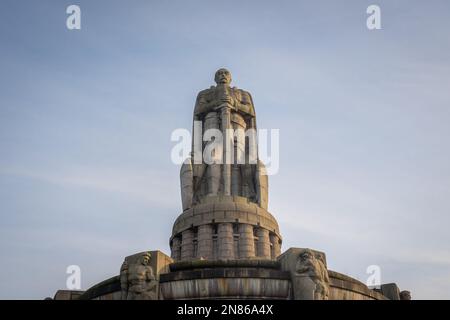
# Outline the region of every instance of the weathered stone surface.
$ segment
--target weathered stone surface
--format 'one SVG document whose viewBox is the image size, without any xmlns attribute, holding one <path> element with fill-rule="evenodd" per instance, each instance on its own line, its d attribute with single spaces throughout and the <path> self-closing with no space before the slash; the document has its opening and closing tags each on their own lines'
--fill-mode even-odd
<svg viewBox="0 0 450 320">
<path fill-rule="evenodd" d="M 380 290 L 381 288 L 381 293 L 389 299 L 392 300 L 400 300 L 400 291 L 398 287 L 395 283 L 389 283 L 387 284 L 382 284 Z"/>
<path fill-rule="evenodd" d="M 264 259 L 258 258 L 256 259 L 243 259 L 211 260 L 204 260 L 198 259 L 171 263 L 169 266 L 171 272 L 176 271 L 185 270 L 200 269 L 223 268 L 252 268 L 273 269 L 280 270 L 280 264 L 278 261 L 271 259 Z"/>
<path fill-rule="evenodd" d="M 194 107 L 194 121 L 202 123 L 202 131 L 206 132 L 211 129 L 221 131 L 223 138 L 223 151 L 211 155 L 211 159 L 206 160 L 202 156 L 208 153 L 214 146 L 212 141 L 207 141 L 199 146 L 200 150 L 196 149 L 197 143 L 194 136 L 193 141 L 194 151 L 181 167 L 180 176 L 183 210 L 187 210 L 194 205 L 208 201 L 209 196 L 220 196 L 224 197 L 241 196 L 267 210 L 268 196 L 268 181 L 266 171 L 262 162 L 258 160 L 256 139 L 256 135 L 250 135 L 256 128 L 256 120 L 254 106 L 250 93 L 240 89 L 230 87 L 231 75 L 227 69 L 219 69 L 215 75 L 216 85 L 199 93 Z M 234 130 L 232 136 L 226 137 L 227 130 Z M 233 210 L 228 208 L 218 208 L 215 210 Z M 247 134 L 249 144 L 246 145 L 245 135 Z M 197 155 L 201 163 L 195 161 Z M 239 198 L 230 202 L 240 202 Z M 230 144 L 224 143 L 230 140 Z"/>
<path fill-rule="evenodd" d="M 185 260 L 194 258 L 194 232 L 192 229 L 188 229 L 184 231 L 183 230 L 181 237 L 181 260 Z"/>
<path fill-rule="evenodd" d="M 271 250 L 269 232 L 268 230 L 261 228 L 257 228 L 257 238 L 258 236 L 256 254 L 259 257 L 271 259 Z"/>
<path fill-rule="evenodd" d="M 161 276 L 161 293 L 164 299 L 289 299 L 290 286 L 289 273 L 279 271 L 274 269 L 256 268 L 219 268 L 177 271 Z"/>
<path fill-rule="evenodd" d="M 188 209 L 191 208 L 192 204 L 193 194 L 193 170 L 191 161 L 188 160 L 183 163 L 180 174 L 181 194 L 183 211 Z"/>
<path fill-rule="evenodd" d="M 120 279 L 120 275 L 110 278 L 99 283 L 90 288 L 86 291 L 80 296 L 80 300 L 92 300 L 96 299 L 98 300 L 102 297 L 109 297 L 113 295 L 117 298 L 113 300 L 121 300 L 122 298 L 121 286 Z"/>
<path fill-rule="evenodd" d="M 78 290 L 58 290 L 55 295 L 54 294 L 53 300 L 79 300 L 79 298 L 83 295 L 84 291 Z"/>
<path fill-rule="evenodd" d="M 181 259 L 181 238 L 179 237 L 175 237 L 172 239 L 171 246 L 171 258 L 176 261 L 182 260 Z"/>
<path fill-rule="evenodd" d="M 238 256 L 239 258 L 243 258 L 245 259 L 255 257 L 255 242 L 254 235 L 253 226 L 248 224 L 240 224 L 239 227 L 239 252 Z"/>
<path fill-rule="evenodd" d="M 208 224 L 206 224 L 198 227 L 198 252 L 197 257 L 205 259 L 212 259 L 213 257 L 213 229 L 212 225 Z"/>
<path fill-rule="evenodd" d="M 299 300 L 327 300 L 329 297 L 329 278 L 326 266 L 326 261 L 325 254 L 321 252 L 303 248 L 291 248 L 277 258 L 280 262 L 282 270 L 289 271 L 291 275 L 293 294 L 294 299 Z"/>
<path fill-rule="evenodd" d="M 328 273 L 330 280 L 330 294 L 329 299 L 332 300 L 387 300 L 387 298 L 380 293 L 374 290 L 369 289 L 366 285 L 359 281 L 355 279 L 340 273 L 328 269 Z"/>
<path fill-rule="evenodd" d="M 262 257 L 269 257 L 274 259 L 280 254 L 281 246 L 281 240 L 278 225 L 274 217 L 267 211 L 250 202 L 246 198 L 238 196 L 208 196 L 205 201 L 187 210 L 179 216 L 174 225 L 171 240 L 171 250 L 178 250 L 170 255 L 177 261 L 185 259 L 192 259 L 202 256 L 206 259 L 219 259 L 220 257 L 229 259 L 254 257 L 258 255 L 258 250 L 253 243 L 253 249 L 250 238 L 256 241 L 255 237 L 246 236 L 238 230 L 240 225 L 249 225 L 246 228 L 255 230 L 255 236 L 257 231 L 261 229 L 268 233 L 269 240 L 260 248 Z M 212 254 L 195 253 L 194 246 L 196 240 L 198 244 L 198 250 L 205 250 L 203 243 L 213 243 L 213 250 L 214 252 L 214 241 L 217 241 L 217 248 L 228 248 L 221 252 L 217 251 Z M 235 227 L 237 229 L 226 237 L 219 235 L 218 231 L 221 224 L 228 224 Z M 204 225 L 209 225 L 208 230 L 212 230 L 212 234 L 208 234 L 211 238 L 206 240 L 206 235 L 201 235 Z M 179 254 L 178 240 L 173 239 L 182 239 L 185 231 L 185 248 L 183 252 L 183 243 L 181 243 L 181 253 Z M 269 248 L 269 254 L 267 254 L 267 248 Z"/>
<path fill-rule="evenodd" d="M 248 260 L 192 260 L 169 264 L 170 272 L 160 270 L 160 289 L 167 294 L 159 297 L 166 299 L 188 297 L 192 298 L 199 297 L 203 299 L 212 298 L 218 299 L 223 298 L 231 298 L 244 299 L 248 298 L 261 299 L 267 298 L 274 299 L 293 299 L 291 287 L 291 275 L 289 271 L 280 271 L 281 265 L 279 261 L 263 259 L 252 259 Z M 328 270 L 330 281 L 330 290 L 329 299 L 334 300 L 386 300 L 387 298 L 380 293 L 370 289 L 359 281 L 343 274 Z M 96 285 L 85 292 L 79 299 L 116 300 L 121 298 L 119 275 Z M 233 287 L 248 286 L 255 288 L 266 288 L 258 292 L 265 296 L 248 296 L 252 292 L 241 290 L 238 296 L 230 296 L 234 292 L 225 288 L 229 285 Z M 201 286 L 206 287 L 209 293 L 215 296 L 206 296 L 204 291 L 199 290 Z M 270 279 L 270 281 L 252 281 L 259 278 Z M 229 278 L 239 279 L 248 278 L 246 281 L 238 280 L 228 281 Z M 217 288 L 222 285 L 224 288 Z M 287 283 L 288 287 L 284 287 Z"/>
<path fill-rule="evenodd" d="M 233 259 L 235 256 L 234 248 L 233 227 L 232 223 L 220 223 L 218 226 L 218 240 L 217 238 L 218 244 L 218 259 Z"/>
<path fill-rule="evenodd" d="M 120 269 L 120 276 L 121 300 L 157 300 L 159 297 L 159 274 L 162 272 L 169 272 L 168 265 L 173 261 L 169 257 L 159 251 L 146 251 L 126 257 Z"/>
<path fill-rule="evenodd" d="M 273 233 L 271 233 L 270 236 L 270 240 L 272 248 L 271 253 L 271 257 L 274 259 L 278 258 L 281 253 L 281 241 L 277 235 Z"/>
</svg>

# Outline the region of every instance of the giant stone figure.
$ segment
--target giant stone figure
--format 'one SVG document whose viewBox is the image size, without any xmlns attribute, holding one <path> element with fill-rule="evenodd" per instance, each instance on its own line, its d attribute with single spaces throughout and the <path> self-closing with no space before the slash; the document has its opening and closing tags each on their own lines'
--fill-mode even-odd
<svg viewBox="0 0 450 320">
<path fill-rule="evenodd" d="M 185 210 L 191 207 L 207 196 L 232 195 L 245 197 L 267 209 L 267 179 L 264 166 L 256 157 L 252 164 L 252 154 L 257 156 L 256 143 L 256 122 L 255 111 L 251 95 L 246 91 L 230 86 L 231 80 L 231 73 L 225 69 L 219 69 L 215 75 L 216 85 L 199 93 L 195 104 L 193 121 L 201 124 L 203 132 L 208 132 L 220 131 L 225 141 L 227 129 L 233 129 L 229 137 L 233 139 L 231 149 L 224 142 L 222 155 L 215 158 L 216 162 L 208 164 L 202 156 L 212 141 L 203 142 L 201 148 L 201 163 L 196 163 L 194 151 L 191 158 L 187 159 L 181 169 L 181 180 L 183 209 Z M 195 148 L 195 141 L 193 141 L 193 151 Z M 226 161 L 228 155 L 230 161 Z"/>
<path fill-rule="evenodd" d="M 180 179 L 183 212 L 175 222 L 170 242 L 172 258 L 176 261 L 182 261 L 195 259 L 220 260 L 257 258 L 274 259 L 281 253 L 281 238 L 277 221 L 268 211 L 268 181 L 265 166 L 258 158 L 255 109 L 250 92 L 230 86 L 232 79 L 229 71 L 222 68 L 216 72 L 214 78 L 216 85 L 199 92 L 195 104 L 193 115 L 193 128 L 192 151 L 181 167 Z"/>
</svg>

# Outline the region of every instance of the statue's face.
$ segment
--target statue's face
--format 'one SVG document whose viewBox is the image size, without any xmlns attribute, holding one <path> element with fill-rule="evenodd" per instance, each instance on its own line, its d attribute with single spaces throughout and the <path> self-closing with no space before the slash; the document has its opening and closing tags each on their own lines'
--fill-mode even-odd
<svg viewBox="0 0 450 320">
<path fill-rule="evenodd" d="M 223 69 L 223 68 L 217 71 L 215 75 L 215 82 L 218 84 L 230 84 L 231 82 L 231 74 L 227 69 Z"/>
<path fill-rule="evenodd" d="M 314 264 L 314 258 L 313 253 L 307 250 L 307 251 L 302 252 L 298 257 L 296 269 L 297 269 L 298 272 L 299 268 L 303 272 L 307 271 L 305 270 L 310 270 L 313 268 Z"/>
<path fill-rule="evenodd" d="M 402 300 L 411 300 L 411 294 L 410 292 L 405 290 L 406 291 L 402 291 L 400 294 Z"/>
<path fill-rule="evenodd" d="M 313 256 L 312 252 L 308 251 L 304 251 L 306 252 L 301 253 L 299 258 L 300 258 L 301 261 L 304 262 L 313 260 Z"/>
<path fill-rule="evenodd" d="M 148 264 L 150 260 L 150 256 L 148 255 L 143 255 L 142 258 L 142 264 L 144 265 L 148 265 Z"/>
</svg>

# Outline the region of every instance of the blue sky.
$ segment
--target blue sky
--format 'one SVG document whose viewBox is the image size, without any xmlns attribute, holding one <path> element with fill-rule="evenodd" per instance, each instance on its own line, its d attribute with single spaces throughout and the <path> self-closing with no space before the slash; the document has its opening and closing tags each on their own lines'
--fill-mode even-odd
<svg viewBox="0 0 450 320">
<path fill-rule="evenodd" d="M 232 71 L 235 85 L 253 93 L 259 128 L 280 128 L 280 173 L 270 177 L 269 210 L 277 217 L 284 240 L 283 247 L 310 247 L 327 252 L 329 268 L 365 280 L 368 265 L 380 265 L 383 284 L 391 281 L 412 292 L 413 298 L 450 298 L 450 125 L 450 4 L 446 1 L 289 1 L 55 1 L 22 1 L 2 0 L 0 4 L 0 255 L 2 263 L 0 298 L 20 298 L 41 299 L 66 286 L 66 267 L 73 264 L 81 266 L 83 289 L 118 273 L 124 256 L 144 250 L 159 249 L 169 254 L 168 242 L 173 222 L 181 211 L 178 173 L 180 169 L 170 161 L 170 133 L 177 128 L 191 128 L 192 112 L 197 92 L 213 84 L 213 73 L 221 66 Z M 66 6 L 78 3 L 82 12 L 82 30 L 69 32 L 66 27 Z M 381 7 L 382 30 L 369 31 L 366 26 L 366 7 L 375 3 Z"/>
</svg>

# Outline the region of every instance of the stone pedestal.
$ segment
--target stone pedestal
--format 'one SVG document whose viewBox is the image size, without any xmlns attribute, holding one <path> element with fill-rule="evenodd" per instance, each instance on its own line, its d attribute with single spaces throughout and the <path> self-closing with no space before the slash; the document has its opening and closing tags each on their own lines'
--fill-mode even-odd
<svg viewBox="0 0 450 320">
<path fill-rule="evenodd" d="M 161 288 L 161 292 L 163 299 L 171 300 L 186 299 L 268 299 L 289 299 L 290 291 L 290 277 L 288 272 L 281 271 L 277 262 L 273 260 L 263 260 L 253 259 L 251 260 L 224 260 L 218 261 L 198 260 L 175 263 L 170 266 L 171 272 L 161 276 L 160 282 Z"/>
<path fill-rule="evenodd" d="M 334 300 L 386 300 L 390 298 L 375 290 L 372 290 L 358 280 L 327 269 L 329 279 L 319 284 L 316 278 L 321 268 L 310 273 L 305 270 L 305 261 L 317 259 L 325 262 L 325 255 L 318 251 L 307 249 L 291 248 L 281 255 L 278 260 L 253 258 L 248 259 L 209 260 L 191 259 L 174 263 L 171 258 L 158 251 L 150 251 L 152 259 L 150 264 L 155 280 L 158 280 L 158 299 L 170 300 L 175 299 L 285 299 L 314 300 L 323 299 L 326 292 L 323 285 L 327 284 L 328 298 Z M 100 283 L 89 289 L 81 295 L 79 299 L 98 300 L 117 300 L 122 298 L 121 276 L 116 276 Z M 143 252 L 126 258 L 129 263 L 137 263 L 141 259 Z M 395 287 L 389 285 L 384 288 Z"/>
<path fill-rule="evenodd" d="M 172 253 L 171 255 L 176 262 L 197 258 L 210 259 L 237 259 L 260 258 L 275 259 L 280 254 L 281 246 L 281 238 L 278 225 L 274 217 L 266 210 L 244 197 L 236 196 L 211 196 L 206 198 L 202 202 L 183 212 L 176 220 L 173 227 L 172 236 L 170 240 Z M 195 253 L 194 240 L 197 244 L 197 249 Z"/>
</svg>

